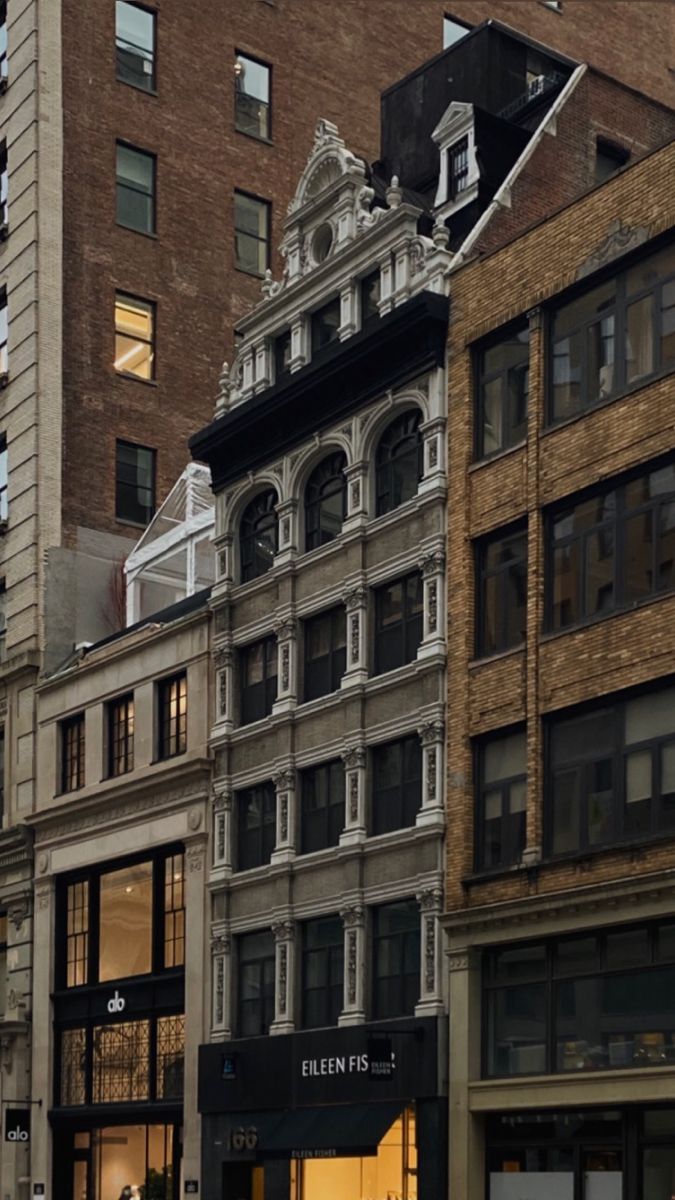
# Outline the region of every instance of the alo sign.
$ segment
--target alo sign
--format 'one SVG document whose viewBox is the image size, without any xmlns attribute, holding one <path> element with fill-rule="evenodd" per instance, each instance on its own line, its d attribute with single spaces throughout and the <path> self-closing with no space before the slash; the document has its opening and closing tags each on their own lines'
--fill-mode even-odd
<svg viewBox="0 0 675 1200">
<path fill-rule="evenodd" d="M 107 1011 L 112 1015 L 123 1012 L 126 1006 L 126 1000 L 122 997 L 121 997 L 116 989 L 113 997 L 107 1002 Z"/>
<path fill-rule="evenodd" d="M 7 1108 L 5 1111 L 5 1128 L 4 1141 L 12 1143 L 20 1143 L 25 1145 L 29 1143 L 30 1139 L 30 1109 L 16 1108 Z"/>
</svg>

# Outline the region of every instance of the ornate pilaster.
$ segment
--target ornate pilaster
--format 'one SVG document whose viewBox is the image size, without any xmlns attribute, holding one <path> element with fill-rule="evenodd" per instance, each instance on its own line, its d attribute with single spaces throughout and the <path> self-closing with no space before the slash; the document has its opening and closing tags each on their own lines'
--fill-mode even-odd
<svg viewBox="0 0 675 1200">
<path fill-rule="evenodd" d="M 445 556 L 443 551 L 437 549 L 426 553 L 417 561 L 423 577 L 423 638 L 418 651 L 418 658 L 426 657 L 445 653 Z"/>
<path fill-rule="evenodd" d="M 297 521 L 298 503 L 296 499 L 290 499 L 281 502 L 277 505 L 278 523 L 278 549 L 275 559 L 275 565 L 291 561 L 296 555 L 298 547 L 298 528 Z"/>
<path fill-rule="evenodd" d="M 231 732 L 234 727 L 234 649 L 229 643 L 218 647 L 214 650 L 213 659 L 215 671 L 215 722 L 220 731 Z"/>
<path fill-rule="evenodd" d="M 300 314 L 293 321 L 291 325 L 291 348 L 290 371 L 293 372 L 299 370 L 308 360 L 308 350 L 307 343 L 308 339 L 307 326 L 307 320 L 304 314 Z"/>
<path fill-rule="evenodd" d="M 245 399 L 253 393 L 255 362 L 253 347 L 248 347 L 241 355 L 242 369 L 242 382 L 240 390 L 240 399 Z"/>
<path fill-rule="evenodd" d="M 283 920 L 273 925 L 272 930 L 275 940 L 275 1018 L 270 1028 L 270 1034 L 282 1034 L 294 1031 L 294 970 L 295 926 L 291 920 Z"/>
<path fill-rule="evenodd" d="M 212 869 L 228 877 L 232 871 L 232 838 L 231 829 L 232 807 L 232 795 L 230 789 L 219 789 L 214 792 L 212 803 Z"/>
<path fill-rule="evenodd" d="M 212 992 L 211 1025 L 211 1041 L 228 1040 L 231 1036 L 231 939 L 226 932 L 220 931 L 211 938 Z"/>
<path fill-rule="evenodd" d="M 278 619 L 273 626 L 277 637 L 278 651 L 277 696 L 273 706 L 273 713 L 284 712 L 294 709 L 297 701 L 297 620 L 290 614 L 286 614 Z"/>
<path fill-rule="evenodd" d="M 360 904 L 344 907 L 340 912 L 344 927 L 344 987 L 343 1010 L 338 1020 L 338 1025 L 362 1024 L 365 1018 L 365 910 Z"/>
<path fill-rule="evenodd" d="M 255 359 L 255 377 L 254 390 L 257 392 L 263 390 L 271 384 L 272 380 L 271 351 L 270 340 L 265 338 L 255 345 L 254 349 Z"/>
<path fill-rule="evenodd" d="M 216 565 L 216 578 L 219 585 L 234 582 L 234 535 L 230 532 L 219 536 L 215 543 Z"/>
<path fill-rule="evenodd" d="M 417 729 L 422 745 L 422 803 L 415 822 L 419 825 L 442 825 L 445 817 L 444 778 L 444 723 L 440 720 L 429 720 Z"/>
<path fill-rule="evenodd" d="M 347 508 L 346 515 L 342 528 L 343 532 L 362 526 L 366 521 L 368 513 L 368 464 L 364 461 L 359 461 L 346 468 L 345 472 L 347 487 Z"/>
<path fill-rule="evenodd" d="M 353 335 L 357 330 L 356 293 L 356 287 L 353 280 L 349 280 L 342 288 L 340 294 L 340 320 L 339 335 L 341 342 Z"/>
<path fill-rule="evenodd" d="M 423 442 L 423 473 L 418 490 L 420 495 L 440 485 L 445 487 L 445 417 L 439 416 L 422 424 L 420 428 Z"/>
<path fill-rule="evenodd" d="M 276 790 L 276 844 L 271 856 L 271 863 L 288 862 L 295 856 L 295 838 L 296 818 L 295 805 L 296 783 L 295 771 L 290 767 L 286 767 L 273 776 L 273 780 Z"/>
<path fill-rule="evenodd" d="M 345 772 L 345 827 L 340 839 L 340 845 L 354 844 L 363 841 L 366 836 L 365 808 L 367 751 L 365 745 L 357 745 L 346 749 L 341 755 Z"/>
<path fill-rule="evenodd" d="M 443 1010 L 441 971 L 442 956 L 441 951 L 441 939 L 442 935 L 439 921 L 442 905 L 443 894 L 440 886 L 425 889 L 419 892 L 416 897 L 420 908 L 421 931 L 420 998 L 415 1010 L 416 1016 L 435 1015 Z"/>
<path fill-rule="evenodd" d="M 344 589 L 342 594 L 346 610 L 346 669 L 341 682 L 342 689 L 358 684 L 365 683 L 368 677 L 367 646 L 367 626 L 368 590 L 361 584 L 355 584 Z"/>
</svg>

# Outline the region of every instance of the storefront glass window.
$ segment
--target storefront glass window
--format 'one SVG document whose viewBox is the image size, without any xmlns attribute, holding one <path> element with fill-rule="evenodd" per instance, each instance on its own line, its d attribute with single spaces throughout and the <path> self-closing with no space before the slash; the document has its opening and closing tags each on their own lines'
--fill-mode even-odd
<svg viewBox="0 0 675 1200">
<path fill-rule="evenodd" d="M 152 962 L 152 863 L 146 862 L 102 875 L 100 883 L 100 920 L 99 979 L 102 982 L 151 972 Z"/>
<path fill-rule="evenodd" d="M 146 1200 L 173 1200 L 173 1127 L 162 1125 L 129 1125 L 96 1129 L 92 1135 L 94 1175 L 96 1186 L 95 1195 L 103 1200 L 117 1200 L 126 1186 L 132 1189 L 132 1196 L 138 1195 Z"/>
<path fill-rule="evenodd" d="M 328 1197 L 332 1200 L 353 1200 L 360 1197 L 386 1197 L 390 1200 L 417 1200 L 417 1153 L 415 1139 L 415 1121 L 413 1109 L 408 1109 L 392 1125 L 380 1143 L 376 1155 L 359 1158 L 339 1158 L 308 1161 L 298 1164 L 296 1188 L 293 1200 L 313 1200 L 317 1197 Z"/>
<path fill-rule="evenodd" d="M 145 1020 L 98 1027 L 94 1029 L 93 1040 L 94 1047 L 93 1066 L 93 1103 L 109 1103 L 149 1099 L 149 1046 L 150 1022 Z"/>
</svg>

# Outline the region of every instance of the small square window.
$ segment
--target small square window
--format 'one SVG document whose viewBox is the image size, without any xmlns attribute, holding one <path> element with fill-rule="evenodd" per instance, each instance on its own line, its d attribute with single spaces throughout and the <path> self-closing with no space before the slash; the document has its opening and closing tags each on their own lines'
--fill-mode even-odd
<svg viewBox="0 0 675 1200">
<path fill-rule="evenodd" d="M 146 526 L 152 518 L 155 508 L 155 461 L 156 453 L 153 449 L 117 440 L 116 447 L 116 515 L 118 520 Z"/>
<path fill-rule="evenodd" d="M 65 793 L 76 790 L 84 786 L 85 776 L 85 716 L 83 712 L 61 722 L 60 726 L 61 734 L 61 791 Z"/>
<path fill-rule="evenodd" d="M 268 140 L 270 136 L 270 114 L 271 70 L 269 66 L 242 53 L 237 53 L 235 61 L 235 127 L 238 131 L 259 139 Z"/>
<path fill-rule="evenodd" d="M 117 223 L 135 231 L 151 234 L 155 233 L 155 216 L 156 160 L 153 154 L 138 150 L 118 141 L 116 149 L 116 203 Z"/>
<path fill-rule="evenodd" d="M 183 672 L 158 684 L 158 705 L 159 759 L 164 760 L 185 753 L 187 746 L 187 675 Z"/>
<path fill-rule="evenodd" d="M 154 91 L 156 86 L 155 71 L 156 13 L 126 0 L 116 0 L 116 47 L 117 79 L 146 91 Z"/>
<path fill-rule="evenodd" d="M 235 190 L 234 204 L 235 264 L 238 270 L 262 277 L 269 265 L 270 215 L 271 206 L 268 201 Z"/>
<path fill-rule="evenodd" d="M 115 358 L 114 365 L 117 372 L 146 380 L 154 380 L 154 349 L 155 307 L 153 303 L 120 293 L 116 293 L 115 306 Z"/>
</svg>

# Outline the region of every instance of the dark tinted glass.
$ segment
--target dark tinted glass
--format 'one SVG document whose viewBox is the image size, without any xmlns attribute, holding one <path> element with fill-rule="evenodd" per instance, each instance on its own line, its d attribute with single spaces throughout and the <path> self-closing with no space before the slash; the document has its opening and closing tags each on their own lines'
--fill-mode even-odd
<svg viewBox="0 0 675 1200">
<path fill-rule="evenodd" d="M 311 345 L 312 355 L 338 339 L 338 331 L 340 323 L 340 301 L 339 296 L 311 315 Z"/>
<path fill-rule="evenodd" d="M 273 560 L 278 548 L 278 522 L 275 508 L 277 501 L 276 493 L 271 489 L 260 494 L 248 505 L 243 514 L 240 526 L 240 554 L 242 583 L 259 577 L 267 572 L 273 564 Z"/>
<path fill-rule="evenodd" d="M 116 0 L 116 41 L 117 73 L 118 79 L 147 91 L 153 91 L 156 85 L 155 72 L 155 14 L 150 10 L 124 0 Z"/>
<path fill-rule="evenodd" d="M 155 450 L 125 442 L 116 441 L 116 519 L 146 526 L 154 515 L 155 499 Z"/>
<path fill-rule="evenodd" d="M 422 449 L 422 440 L 420 431 L 421 413 L 416 409 L 403 414 L 390 424 L 381 437 L 376 454 L 376 489 L 377 495 L 376 508 L 377 516 L 392 511 L 414 497 L 417 493 L 423 470 Z"/>
</svg>

